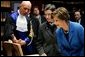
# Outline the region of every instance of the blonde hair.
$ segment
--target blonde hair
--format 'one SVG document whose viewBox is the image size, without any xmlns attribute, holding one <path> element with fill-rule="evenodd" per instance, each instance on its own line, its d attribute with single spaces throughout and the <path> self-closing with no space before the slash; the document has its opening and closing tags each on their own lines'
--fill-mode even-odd
<svg viewBox="0 0 85 57">
<path fill-rule="evenodd" d="M 52 15 L 55 16 L 57 16 L 59 19 L 64 20 L 65 20 L 67 23 L 70 18 L 70 16 L 66 8 L 62 7 L 60 7 L 56 9 L 55 10 Z"/>
</svg>

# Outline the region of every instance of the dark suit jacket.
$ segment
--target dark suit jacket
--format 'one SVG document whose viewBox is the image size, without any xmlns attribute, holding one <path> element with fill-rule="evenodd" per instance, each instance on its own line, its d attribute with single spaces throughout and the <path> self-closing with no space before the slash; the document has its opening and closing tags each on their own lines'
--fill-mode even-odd
<svg viewBox="0 0 85 57">
<path fill-rule="evenodd" d="M 38 37 L 38 33 L 39 25 L 39 21 L 35 18 L 32 16 L 30 16 L 31 20 L 30 21 L 32 22 L 32 26 L 34 34 L 34 38 Z"/>
<path fill-rule="evenodd" d="M 84 18 L 82 16 L 80 24 L 84 27 L 85 27 L 84 22 Z"/>
<path fill-rule="evenodd" d="M 35 42 L 37 49 L 39 53 L 39 54 L 46 53 L 48 57 L 49 56 L 56 56 L 60 55 L 58 51 L 57 45 L 55 41 L 54 32 L 52 34 L 51 30 L 52 30 L 47 23 L 48 22 L 44 22 L 40 27 L 39 31 L 38 38 L 36 38 Z"/>
<path fill-rule="evenodd" d="M 45 22 L 46 20 L 44 16 L 42 15 L 40 15 L 41 19 L 40 17 L 41 21 L 41 24 Z M 39 26 L 40 24 L 39 20 L 34 16 L 36 15 L 31 14 L 32 19 L 37 19 L 37 21 L 39 22 Z"/>
<path fill-rule="evenodd" d="M 31 20 L 30 21 L 32 22 L 32 26 L 34 34 L 34 38 L 37 38 L 38 36 L 38 32 L 40 24 L 38 19 L 33 16 L 35 15 L 30 15 Z M 44 23 L 46 20 L 42 15 L 41 18 L 41 23 Z"/>
</svg>

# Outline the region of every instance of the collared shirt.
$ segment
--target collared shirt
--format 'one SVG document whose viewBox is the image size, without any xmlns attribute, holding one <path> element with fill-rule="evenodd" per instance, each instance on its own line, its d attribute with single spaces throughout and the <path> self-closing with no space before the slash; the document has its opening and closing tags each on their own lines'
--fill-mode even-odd
<svg viewBox="0 0 85 57">
<path fill-rule="evenodd" d="M 16 23 L 17 28 L 15 29 L 22 32 L 24 32 L 28 31 L 27 26 L 27 22 L 26 17 L 20 14 L 19 9 L 18 12 L 19 13 Z"/>
</svg>

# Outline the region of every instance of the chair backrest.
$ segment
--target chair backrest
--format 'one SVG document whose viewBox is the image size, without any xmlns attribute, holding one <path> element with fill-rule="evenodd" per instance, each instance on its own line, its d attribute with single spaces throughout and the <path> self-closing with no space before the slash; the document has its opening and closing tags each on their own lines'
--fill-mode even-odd
<svg viewBox="0 0 85 57">
<path fill-rule="evenodd" d="M 4 41 L 2 45 L 3 47 L 4 54 L 7 56 L 12 56 L 12 44 L 7 41 Z"/>
<path fill-rule="evenodd" d="M 18 56 L 23 56 L 23 52 L 20 44 L 14 43 L 12 43 L 13 47 L 13 48 L 15 51 L 15 55 Z"/>
<path fill-rule="evenodd" d="M 7 56 L 13 56 L 11 55 L 16 56 L 23 56 L 23 52 L 20 44 L 15 43 L 11 43 L 7 41 L 3 42 L 3 48 L 5 49 Z"/>
</svg>

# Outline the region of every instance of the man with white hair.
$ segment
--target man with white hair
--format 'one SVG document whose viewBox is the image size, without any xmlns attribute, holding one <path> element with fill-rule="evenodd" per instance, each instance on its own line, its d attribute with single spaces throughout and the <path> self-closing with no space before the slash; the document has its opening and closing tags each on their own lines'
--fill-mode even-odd
<svg viewBox="0 0 85 57">
<path fill-rule="evenodd" d="M 31 41 L 29 36 L 30 32 L 30 17 L 29 16 L 31 8 L 32 5 L 30 1 L 22 1 L 19 7 L 19 10 L 11 14 L 9 14 L 11 15 L 7 17 L 6 22 L 6 28 L 5 26 L 6 30 L 5 37 L 8 41 L 9 38 L 14 42 L 19 44 L 22 45 L 23 49 L 24 47 L 23 52 L 26 54 L 31 54 L 35 52 L 35 49 L 32 44 L 30 45 L 28 45 L 30 42 Z"/>
</svg>

